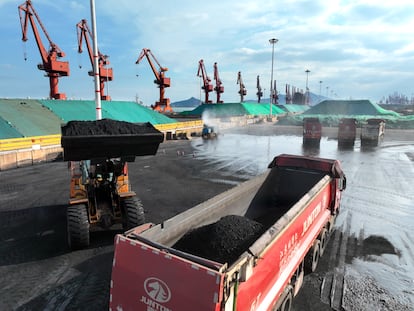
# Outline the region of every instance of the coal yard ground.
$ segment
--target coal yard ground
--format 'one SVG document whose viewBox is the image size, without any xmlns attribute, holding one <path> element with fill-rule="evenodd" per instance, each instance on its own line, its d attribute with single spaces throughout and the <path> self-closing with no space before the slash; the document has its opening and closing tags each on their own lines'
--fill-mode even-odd
<svg viewBox="0 0 414 311">
<path fill-rule="evenodd" d="M 263 172 L 274 156 L 284 153 L 311 155 L 341 160 L 347 179 L 347 188 L 343 194 L 341 211 L 327 248 L 315 273 L 307 275 L 303 287 L 294 301 L 293 310 L 413 310 L 414 300 L 414 248 L 412 244 L 414 225 L 414 131 L 386 130 L 385 138 L 380 146 L 362 150 L 358 138 L 353 149 L 338 150 L 334 127 L 325 133 L 318 148 L 302 148 L 301 128 L 266 125 L 256 125 L 248 127 L 228 130 L 220 133 L 217 139 L 204 141 L 200 138 L 165 142 L 161 144 L 156 155 L 139 157 L 129 167 L 131 184 L 144 204 L 147 221 L 158 223 L 240 183 Z M 0 310 L 108 310 L 114 232 L 97 232 L 92 234 L 90 248 L 70 252 L 66 243 L 66 223 L 65 214 L 68 201 L 70 175 L 65 162 L 57 161 L 0 172 Z"/>
</svg>

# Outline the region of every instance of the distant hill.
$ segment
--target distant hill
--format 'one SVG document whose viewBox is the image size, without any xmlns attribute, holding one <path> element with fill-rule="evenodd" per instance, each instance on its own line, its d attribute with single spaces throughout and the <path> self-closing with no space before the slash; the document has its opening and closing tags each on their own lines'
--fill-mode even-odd
<svg viewBox="0 0 414 311">
<path fill-rule="evenodd" d="M 193 97 L 192 97 L 186 100 L 179 101 L 172 103 L 171 104 L 172 107 L 196 107 L 202 104 L 200 100 Z"/>
</svg>

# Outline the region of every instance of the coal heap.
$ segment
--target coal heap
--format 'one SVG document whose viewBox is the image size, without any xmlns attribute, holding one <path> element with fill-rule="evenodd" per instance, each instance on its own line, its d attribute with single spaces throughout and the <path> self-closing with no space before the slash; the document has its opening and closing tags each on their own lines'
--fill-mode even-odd
<svg viewBox="0 0 414 311">
<path fill-rule="evenodd" d="M 143 134 L 152 133 L 160 133 L 149 123 L 132 123 L 128 122 L 109 119 L 101 119 L 103 120 L 89 121 L 69 121 L 66 125 L 61 128 L 62 132 L 62 136 L 80 136 L 113 135 Z"/>
<path fill-rule="evenodd" d="M 264 228 L 262 224 L 242 216 L 232 215 L 222 217 L 219 221 L 214 223 L 194 229 L 186 233 L 173 247 L 178 250 L 183 251 L 201 257 L 222 263 L 233 263 L 243 252 L 247 250 L 250 245 L 264 232 Z"/>
</svg>

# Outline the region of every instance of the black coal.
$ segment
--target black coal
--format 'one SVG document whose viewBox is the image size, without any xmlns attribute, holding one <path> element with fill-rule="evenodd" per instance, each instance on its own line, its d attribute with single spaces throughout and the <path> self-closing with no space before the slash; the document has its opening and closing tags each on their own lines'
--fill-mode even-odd
<svg viewBox="0 0 414 311">
<path fill-rule="evenodd" d="M 264 232 L 264 228 L 262 224 L 242 216 L 233 215 L 229 215 L 222 218 L 218 221 L 214 223 L 194 229 L 186 233 L 173 247 L 173 248 L 201 257 L 222 263 L 233 263 L 243 252 L 247 250 L 250 245 Z"/>
<path fill-rule="evenodd" d="M 138 134 L 155 133 L 159 132 L 149 123 L 132 123 L 128 122 L 109 119 L 101 119 L 103 120 L 89 121 L 69 121 L 66 125 L 61 128 L 63 136 L 85 136 L 94 135 L 92 136 L 101 135 L 117 135 Z"/>
</svg>

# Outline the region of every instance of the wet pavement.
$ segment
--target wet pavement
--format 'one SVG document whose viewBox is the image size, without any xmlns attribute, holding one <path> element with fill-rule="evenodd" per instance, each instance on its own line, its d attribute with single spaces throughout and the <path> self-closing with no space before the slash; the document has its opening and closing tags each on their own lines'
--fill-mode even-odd
<svg viewBox="0 0 414 311">
<path fill-rule="evenodd" d="M 194 143 L 198 157 L 208 159 L 214 164 L 208 170 L 223 170 L 226 174 L 246 177 L 253 176 L 263 172 L 274 156 L 284 153 L 298 154 L 339 159 L 347 178 L 347 188 L 343 194 L 341 212 L 336 223 L 336 229 L 330 242 L 331 246 L 316 274 L 307 276 L 307 286 L 314 286 L 315 295 L 320 296 L 321 301 L 335 310 L 413 310 L 414 300 L 414 247 L 412 243 L 414 235 L 414 161 L 414 137 L 412 133 L 395 140 L 384 140 L 378 147 L 362 148 L 358 138 L 354 146 L 345 150 L 338 149 L 337 140 L 323 137 L 318 148 L 303 148 L 302 137 L 295 135 L 273 135 L 266 129 L 266 136 L 253 135 L 246 129 L 234 134 L 228 131 L 221 135 L 215 140 Z M 299 295 L 295 301 L 295 310 L 318 310 L 315 304 L 310 302 L 306 295 Z"/>
<path fill-rule="evenodd" d="M 302 148 L 302 136 L 282 134 L 274 125 L 223 131 L 215 140 L 203 141 L 200 137 L 188 142 L 194 150 L 188 151 L 183 144 L 161 146 L 155 158 L 143 158 L 130 165 L 130 178 L 148 210 L 147 215 L 151 221 L 158 222 L 182 211 L 215 194 L 263 172 L 274 157 L 282 153 L 299 154 L 340 159 L 347 178 L 347 188 L 343 194 L 342 207 L 328 246 L 316 272 L 306 276 L 304 286 L 294 301 L 293 310 L 413 310 L 414 300 L 414 247 L 412 243 L 414 235 L 414 136 L 412 131 L 400 137 L 386 138 L 378 148 L 361 149 L 358 138 L 352 150 L 338 150 L 336 139 L 323 136 L 319 148 Z M 0 310 L 107 310 L 113 251 L 113 233 L 99 233 L 93 236 L 91 248 L 74 252 L 69 251 L 65 243 L 65 213 L 68 197 L 69 177 L 65 162 L 55 162 L 0 173 Z M 200 183 L 197 197 L 188 184 Z M 181 167 L 181 171 L 173 170 L 173 166 Z"/>
</svg>

